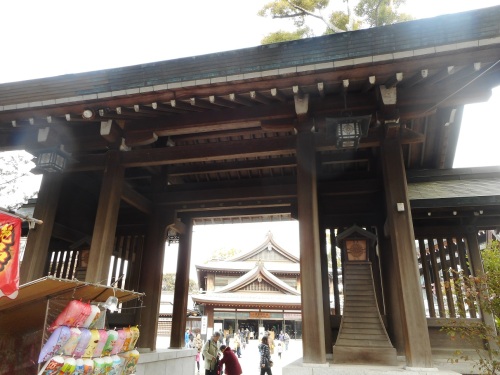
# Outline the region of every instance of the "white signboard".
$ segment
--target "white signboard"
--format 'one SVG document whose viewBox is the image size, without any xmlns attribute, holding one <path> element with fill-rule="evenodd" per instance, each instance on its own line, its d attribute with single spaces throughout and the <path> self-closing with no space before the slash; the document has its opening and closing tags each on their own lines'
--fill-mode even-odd
<svg viewBox="0 0 500 375">
<path fill-rule="evenodd" d="M 201 319 L 201 334 L 203 335 L 207 334 L 207 330 L 208 318 L 207 316 L 202 316 Z"/>
</svg>

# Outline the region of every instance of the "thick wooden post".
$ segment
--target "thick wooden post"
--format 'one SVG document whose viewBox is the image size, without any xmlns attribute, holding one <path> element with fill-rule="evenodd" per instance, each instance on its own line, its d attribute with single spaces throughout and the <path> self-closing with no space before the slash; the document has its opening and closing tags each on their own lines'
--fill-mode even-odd
<svg viewBox="0 0 500 375">
<path fill-rule="evenodd" d="M 181 348 L 185 346 L 184 337 L 184 332 L 186 328 L 187 312 L 187 305 L 189 289 L 189 276 L 191 257 L 192 223 L 192 219 L 188 218 L 186 221 L 185 233 L 179 235 L 179 244 L 177 266 L 175 286 L 171 337 L 170 344 L 170 348 Z"/>
<path fill-rule="evenodd" d="M 477 237 L 478 231 L 477 227 L 473 226 L 467 226 L 466 229 L 466 236 L 468 247 L 472 272 L 473 276 L 479 277 L 484 276 L 484 269 L 481 257 L 480 250 L 479 242 Z M 492 332 L 495 332 L 496 330 L 495 318 L 491 312 L 485 311 L 480 305 L 481 314 L 484 324 L 490 328 Z M 499 350 L 497 343 L 493 340 L 489 339 L 487 344 L 494 350 Z"/>
<path fill-rule="evenodd" d="M 144 301 L 145 308 L 138 312 L 141 323 L 141 333 L 138 346 L 143 349 L 147 348 L 153 351 L 156 350 L 156 344 L 162 284 L 165 247 L 166 231 L 168 216 L 156 209 L 150 217 L 145 242 L 140 270 L 139 291 L 145 292 Z"/>
<path fill-rule="evenodd" d="M 43 176 L 34 212 L 34 217 L 43 221 L 43 224 L 37 225 L 29 231 L 27 243 L 22 263 L 20 269 L 20 285 L 44 276 L 44 270 L 47 260 L 48 252 L 61 188 L 63 179 L 63 175 L 58 173 L 47 173 Z"/>
<path fill-rule="evenodd" d="M 94 227 L 89 257 L 89 266 L 87 270 L 85 281 L 93 283 L 106 283 L 108 276 L 110 261 L 113 250 L 117 222 L 123 182 L 124 176 L 124 169 L 120 164 L 120 156 L 119 151 L 113 150 L 107 153 L 106 167 L 104 171 L 103 179 L 101 187 L 97 212 Z"/>
<path fill-rule="evenodd" d="M 321 274 L 318 214 L 315 149 L 314 134 L 307 130 L 299 132 L 297 136 L 297 190 L 300 248 L 302 323 L 303 363 L 326 364 L 324 313 L 322 283 Z"/>
<path fill-rule="evenodd" d="M 387 210 L 386 233 L 390 238 L 395 268 L 398 291 L 402 327 L 405 343 L 406 366 L 428 368 L 432 366 L 432 360 L 428 330 L 419 278 L 418 265 L 412 219 L 408 195 L 405 170 L 400 142 L 396 139 L 388 139 L 383 142 L 381 149 L 381 156 L 384 178 Z"/>
<path fill-rule="evenodd" d="M 320 237 L 320 254 L 321 274 L 323 289 L 323 304 L 324 314 L 325 336 L 325 349 L 327 357 L 332 357 L 333 349 L 332 335 L 332 331 L 330 321 L 330 291 L 330 285 L 328 268 L 329 264 L 328 265 L 327 247 L 326 228 L 321 224 Z"/>
</svg>

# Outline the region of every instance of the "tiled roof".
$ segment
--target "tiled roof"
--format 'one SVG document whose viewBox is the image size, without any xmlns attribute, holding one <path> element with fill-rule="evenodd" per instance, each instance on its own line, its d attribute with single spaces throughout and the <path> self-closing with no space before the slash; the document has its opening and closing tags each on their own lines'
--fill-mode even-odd
<svg viewBox="0 0 500 375">
<path fill-rule="evenodd" d="M 500 196 L 500 178 L 493 178 L 491 179 L 450 180 L 415 183 L 408 184 L 408 192 L 410 200 L 429 199 L 454 198 L 484 196 Z"/>
<path fill-rule="evenodd" d="M 406 58 L 461 48 L 474 47 L 499 42 L 500 30 L 500 6 L 467 12 L 407 22 L 381 27 L 236 50 L 125 67 L 0 85 L 0 110 L 7 110 L 19 103 L 30 103 L 35 106 L 59 104 L 62 98 L 71 98 L 75 101 L 97 99 L 114 96 L 134 94 L 245 79 L 264 78 L 271 75 L 299 73 L 305 70 L 318 70 Z"/>
</svg>

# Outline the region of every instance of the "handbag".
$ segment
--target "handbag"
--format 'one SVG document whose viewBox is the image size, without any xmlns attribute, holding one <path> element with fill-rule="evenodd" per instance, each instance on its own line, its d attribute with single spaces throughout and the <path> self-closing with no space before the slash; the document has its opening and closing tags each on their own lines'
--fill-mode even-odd
<svg viewBox="0 0 500 375">
<path fill-rule="evenodd" d="M 273 367 L 273 361 L 271 360 L 269 360 L 269 367 Z"/>
</svg>

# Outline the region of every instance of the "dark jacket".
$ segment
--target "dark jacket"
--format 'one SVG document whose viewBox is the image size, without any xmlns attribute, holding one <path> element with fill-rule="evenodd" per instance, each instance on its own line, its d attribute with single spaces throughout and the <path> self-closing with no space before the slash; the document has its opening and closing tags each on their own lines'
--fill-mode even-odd
<svg viewBox="0 0 500 375">
<path fill-rule="evenodd" d="M 230 347 L 226 347 L 223 352 L 223 357 L 219 361 L 219 369 L 222 369 L 222 366 L 225 365 L 225 374 L 232 375 L 242 375 L 242 370 L 238 359 Z"/>
<path fill-rule="evenodd" d="M 269 363 L 271 360 L 270 349 L 268 345 L 264 344 L 260 344 L 259 347 L 258 346 L 261 355 L 260 358 L 260 365 L 264 365 L 265 367 L 269 367 Z"/>
</svg>

